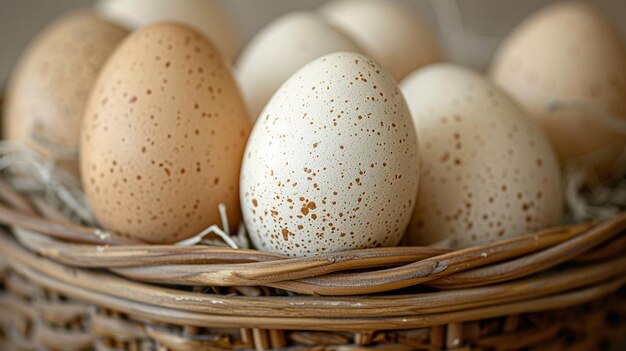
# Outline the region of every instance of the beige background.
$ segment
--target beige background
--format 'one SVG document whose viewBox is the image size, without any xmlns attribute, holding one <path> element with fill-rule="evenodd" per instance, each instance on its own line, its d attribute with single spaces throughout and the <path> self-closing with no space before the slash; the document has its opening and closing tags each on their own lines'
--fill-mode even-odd
<svg viewBox="0 0 626 351">
<path fill-rule="evenodd" d="M 539 0 L 404 0 L 431 23 L 442 39 L 450 60 L 478 68 L 484 67 L 503 34 L 507 33 L 520 19 L 541 6 L 552 1 Z M 13 65 L 21 51 L 32 37 L 52 19 L 71 8 L 90 5 L 93 0 L 0 0 L 0 82 L 5 81 Z M 326 0 L 220 0 L 237 23 L 242 40 L 247 40 L 261 27 L 280 14 L 299 9 L 313 9 Z M 606 10 L 616 21 L 626 34 L 626 0 L 588 0 Z"/>
</svg>

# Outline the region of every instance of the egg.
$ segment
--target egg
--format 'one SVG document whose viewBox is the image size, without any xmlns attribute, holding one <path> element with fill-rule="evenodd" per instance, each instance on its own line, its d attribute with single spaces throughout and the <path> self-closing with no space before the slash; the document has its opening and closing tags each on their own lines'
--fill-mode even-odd
<svg viewBox="0 0 626 351">
<path fill-rule="evenodd" d="M 43 30 L 33 41 L 19 59 L 8 84 L 6 104 L 3 116 L 4 138 L 13 141 L 21 143 L 45 157 L 53 159 L 61 166 L 74 175 L 78 175 L 78 149 L 80 124 L 88 97 L 89 92 L 107 58 L 128 32 L 97 17 L 89 10 L 78 10 L 63 15 Z"/>
<path fill-rule="evenodd" d="M 427 64 L 442 60 L 442 53 L 436 38 L 428 26 L 419 17 L 414 10 L 395 0 L 382 1 L 376 0 L 336 0 L 326 4 L 320 8 L 320 12 L 335 26 L 353 38 L 366 54 L 376 60 L 386 68 L 398 81 L 416 69 Z"/>
<path fill-rule="evenodd" d="M 239 57 L 236 67 L 236 74 L 243 94 L 249 108 L 251 117 L 256 119 L 261 110 L 283 82 L 305 64 L 319 57 L 333 52 L 344 51 L 360 52 L 358 46 L 344 34 L 332 28 L 320 17 L 308 12 L 294 12 L 280 17 L 273 21 L 252 38 Z"/>
<path fill-rule="evenodd" d="M 312 61 L 292 75 L 271 99 L 256 122 L 247 145 L 242 166 L 240 186 L 242 210 L 246 226 L 257 249 L 292 256 L 305 256 L 351 249 L 396 245 L 404 233 L 413 209 L 418 183 L 418 154 L 416 137 L 407 105 L 393 77 L 371 59 L 357 53 L 333 53 Z"/>
<path fill-rule="evenodd" d="M 524 21 L 504 40 L 497 52 L 491 68 L 491 76 L 495 82 L 516 99 L 542 124 L 555 148 L 563 165 L 572 165 L 594 171 L 601 178 L 620 175 L 615 172 L 619 156 L 623 154 L 626 143 L 626 135 L 613 126 L 611 118 L 624 126 L 626 115 L 626 48 L 621 34 L 608 18 L 590 5 L 580 2 L 556 3 L 541 10 Z"/>
<path fill-rule="evenodd" d="M 211 225 L 220 223 L 218 203 L 226 204 L 230 227 L 236 226 L 239 220 L 238 183 L 241 160 L 251 124 L 235 81 L 218 51 L 204 36 L 187 26 L 169 23 L 163 23 L 145 27 L 131 34 L 114 53 L 103 69 L 90 96 L 83 122 L 80 145 L 82 181 L 87 198 L 97 219 L 106 229 L 150 243 L 171 243 L 192 236 Z"/>
<path fill-rule="evenodd" d="M 193 27 L 207 36 L 230 62 L 234 61 L 240 48 L 240 41 L 234 24 L 217 0 L 99 0 L 94 7 L 105 17 L 125 27 L 133 30 L 154 23 L 166 21 L 179 22 Z"/>
<path fill-rule="evenodd" d="M 418 136 L 420 151 L 420 185 L 415 208 L 407 237 L 409 244 L 466 247 L 510 237 L 561 223 L 563 214 L 562 195 L 558 163 L 555 153 L 540 126 L 521 109 L 509 96 L 502 92 L 480 74 L 452 64 L 434 64 L 409 75 L 401 84 L 411 112 Z"/>
</svg>

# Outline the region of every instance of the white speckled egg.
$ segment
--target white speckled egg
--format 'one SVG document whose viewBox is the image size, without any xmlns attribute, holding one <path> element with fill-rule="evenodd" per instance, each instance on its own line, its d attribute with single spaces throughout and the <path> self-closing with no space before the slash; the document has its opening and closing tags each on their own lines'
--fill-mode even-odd
<svg viewBox="0 0 626 351">
<path fill-rule="evenodd" d="M 450 64 L 435 64 L 413 73 L 402 82 L 402 87 L 411 111 L 419 140 L 421 158 L 420 187 L 408 237 L 409 243 L 416 245 L 438 244 L 442 246 L 465 247 L 513 236 L 561 223 L 563 210 L 559 168 L 555 153 L 539 125 L 525 114 L 513 101 L 478 73 Z"/>
<path fill-rule="evenodd" d="M 109 56 L 127 33 L 121 28 L 97 17 L 91 10 L 77 10 L 65 14 L 46 27 L 33 41 L 19 60 L 7 89 L 8 93 L 3 118 L 5 138 L 22 143 L 41 155 L 53 159 L 67 171 L 78 176 L 78 149 L 80 124 L 91 88 L 95 82 L 99 72 Z"/>
<path fill-rule="evenodd" d="M 332 28 L 321 18 L 312 13 L 304 12 L 295 12 L 277 18 L 258 33 L 245 48 L 237 61 L 236 74 L 244 97 L 246 101 L 252 118 L 256 119 L 261 110 L 283 82 L 305 64 L 328 53 L 343 51 L 360 52 L 358 46 L 344 34 Z"/>
<path fill-rule="evenodd" d="M 170 243 L 187 238 L 214 224 L 221 224 L 218 209 L 219 202 L 226 205 L 231 227 L 236 227 L 240 218 L 238 182 L 241 161 L 251 123 L 233 77 L 217 49 L 197 31 L 179 24 L 162 23 L 145 27 L 131 34 L 118 48 L 104 67 L 90 96 L 81 130 L 81 173 L 83 186 L 88 200 L 97 218 L 106 229 L 151 243 Z"/>
<path fill-rule="evenodd" d="M 105 17 L 129 29 L 135 29 L 158 22 L 169 21 L 177 22 L 191 26 L 200 31 L 211 40 L 225 57 L 231 62 L 235 59 L 241 45 L 235 26 L 228 15 L 216 0 L 101 0 L 96 3 L 96 9 Z"/>
<path fill-rule="evenodd" d="M 392 73 L 398 81 L 416 69 L 427 64 L 442 60 L 442 53 L 434 34 L 426 24 L 414 11 L 397 0 L 334 0 L 321 7 L 320 12 L 335 26 L 353 38 L 366 54 L 376 60 Z"/>
<path fill-rule="evenodd" d="M 393 77 L 372 60 L 362 55 L 351 53 L 333 53 L 317 59 L 296 72 L 274 95 L 257 120 L 245 151 L 240 184 L 240 197 L 245 222 L 255 246 L 262 250 L 293 256 L 305 256 L 351 249 L 396 245 L 404 233 L 413 209 L 418 183 L 418 153 L 416 135 L 406 103 Z"/>
<path fill-rule="evenodd" d="M 614 174 L 617 169 L 621 170 L 616 163 L 623 154 L 626 143 L 626 136 L 610 124 L 605 123 L 602 114 L 610 114 L 622 124 L 626 123 L 626 46 L 622 35 L 609 18 L 589 4 L 581 2 L 564 2 L 549 6 L 526 19 L 506 38 L 496 54 L 492 68 L 491 75 L 494 81 L 521 103 L 531 114 L 539 120 L 554 146 L 563 165 L 577 165 L 596 172 L 602 179 Z M 557 111 L 550 112 L 550 106 L 553 102 L 561 105 Z"/>
</svg>

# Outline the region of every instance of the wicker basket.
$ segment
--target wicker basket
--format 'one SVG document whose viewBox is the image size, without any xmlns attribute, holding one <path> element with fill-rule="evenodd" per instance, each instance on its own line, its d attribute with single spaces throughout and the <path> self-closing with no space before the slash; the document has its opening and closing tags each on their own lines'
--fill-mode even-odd
<svg viewBox="0 0 626 351">
<path fill-rule="evenodd" d="M 626 213 L 609 221 L 561 227 L 477 247 L 457 251 L 420 247 L 404 247 L 358 250 L 306 258 L 289 258 L 257 251 L 205 246 L 148 245 L 73 223 L 40 198 L 19 193 L 0 180 L 0 234 L 0 350 L 255 350 L 279 349 L 284 350 L 596 350 L 618 349 L 626 336 L 626 254 Z"/>
<path fill-rule="evenodd" d="M 621 288 L 626 282 L 626 213 L 606 222 L 565 226 L 473 248 L 454 251 L 420 247 L 404 247 L 358 250 L 306 258 L 288 258 L 256 251 L 204 246 L 144 245 L 72 223 L 40 199 L 20 194 L 0 181 L 0 221 L 13 230 L 0 231 L 0 261 L 3 291 L 0 297 L 1 350 L 57 350 L 217 350 L 278 348 L 288 350 L 506 350 L 510 349 L 567 350 L 615 350 L 626 333 L 626 298 Z"/>
</svg>

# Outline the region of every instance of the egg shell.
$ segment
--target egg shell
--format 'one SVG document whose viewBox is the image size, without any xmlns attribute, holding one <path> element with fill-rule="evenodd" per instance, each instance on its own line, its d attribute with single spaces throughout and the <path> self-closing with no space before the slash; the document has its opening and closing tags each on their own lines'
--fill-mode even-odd
<svg viewBox="0 0 626 351">
<path fill-rule="evenodd" d="M 402 82 L 402 88 L 412 114 L 418 137 L 421 157 L 420 183 L 415 210 L 407 237 L 410 244 L 466 247 L 514 236 L 561 223 L 563 212 L 559 167 L 554 151 L 539 125 L 524 113 L 518 105 L 481 75 L 470 70 L 449 64 L 434 64 L 413 73 Z"/>
<path fill-rule="evenodd" d="M 145 27 L 131 34 L 119 47 L 105 66 L 92 93 L 86 110 L 81 139 L 81 168 L 83 185 L 88 199 L 97 218 L 106 229 L 151 243 L 171 243 L 191 236 L 213 224 L 221 224 L 218 209 L 220 201 L 226 205 L 231 228 L 236 228 L 240 215 L 238 197 L 238 176 L 246 140 L 251 126 L 244 104 L 233 78 L 216 48 L 202 35 L 188 27 L 176 24 L 164 23 Z"/>
<path fill-rule="evenodd" d="M 240 56 L 236 66 L 236 74 L 244 97 L 247 103 L 252 118 L 256 119 L 264 106 L 280 86 L 285 81 L 300 68 L 310 61 L 329 53 L 343 51 L 360 52 L 358 46 L 346 35 L 332 28 L 320 17 L 308 12 L 294 12 L 280 17 L 273 21 L 253 37 Z"/>
<path fill-rule="evenodd" d="M 381 1 L 377 0 L 336 0 L 327 3 L 320 8 L 320 12 L 335 26 L 353 38 L 366 54 L 376 60 L 392 73 L 398 81 L 416 69 L 430 63 L 442 61 L 442 54 L 438 42 L 432 31 L 413 9 L 396 0 Z"/>
<path fill-rule="evenodd" d="M 305 256 L 351 249 L 396 245 L 404 233 L 412 212 L 418 184 L 418 154 L 416 137 L 406 103 L 392 76 L 371 59 L 356 53 L 333 53 L 314 60 L 295 73 L 274 95 L 257 120 L 246 148 L 241 175 L 241 201 L 245 223 L 256 247 L 262 250 L 293 256 Z"/>
<path fill-rule="evenodd" d="M 240 40 L 235 26 L 230 17 L 224 10 L 218 1 L 212 0 L 99 0 L 94 7 L 105 17 L 123 26 L 132 30 L 151 24 L 164 21 L 177 22 L 191 26 L 200 31 L 212 41 L 230 63 L 235 60 L 241 45 Z"/>
<path fill-rule="evenodd" d="M 107 58 L 126 35 L 126 31 L 97 17 L 90 11 L 81 9 L 67 13 L 56 20 L 39 33 L 20 58 L 8 85 L 6 105 L 3 116 L 4 138 L 24 144 L 41 155 L 54 159 L 67 170 L 75 175 L 79 174 L 77 161 L 80 125 L 90 90 Z"/>
<path fill-rule="evenodd" d="M 603 123 L 597 113 L 608 113 L 622 122 L 626 116 L 626 48 L 620 32 L 610 23 L 610 19 L 590 5 L 578 2 L 565 2 L 546 7 L 522 22 L 503 42 L 497 52 L 491 70 L 491 76 L 495 82 L 516 99 L 535 117 L 539 120 L 549 136 L 563 165 L 578 164 L 596 171 L 601 178 L 609 176 L 613 171 L 615 161 L 623 152 L 626 142 L 626 135 L 618 133 L 616 129 Z M 556 112 L 550 112 L 549 107 L 552 102 L 559 102 L 562 107 Z"/>
</svg>

